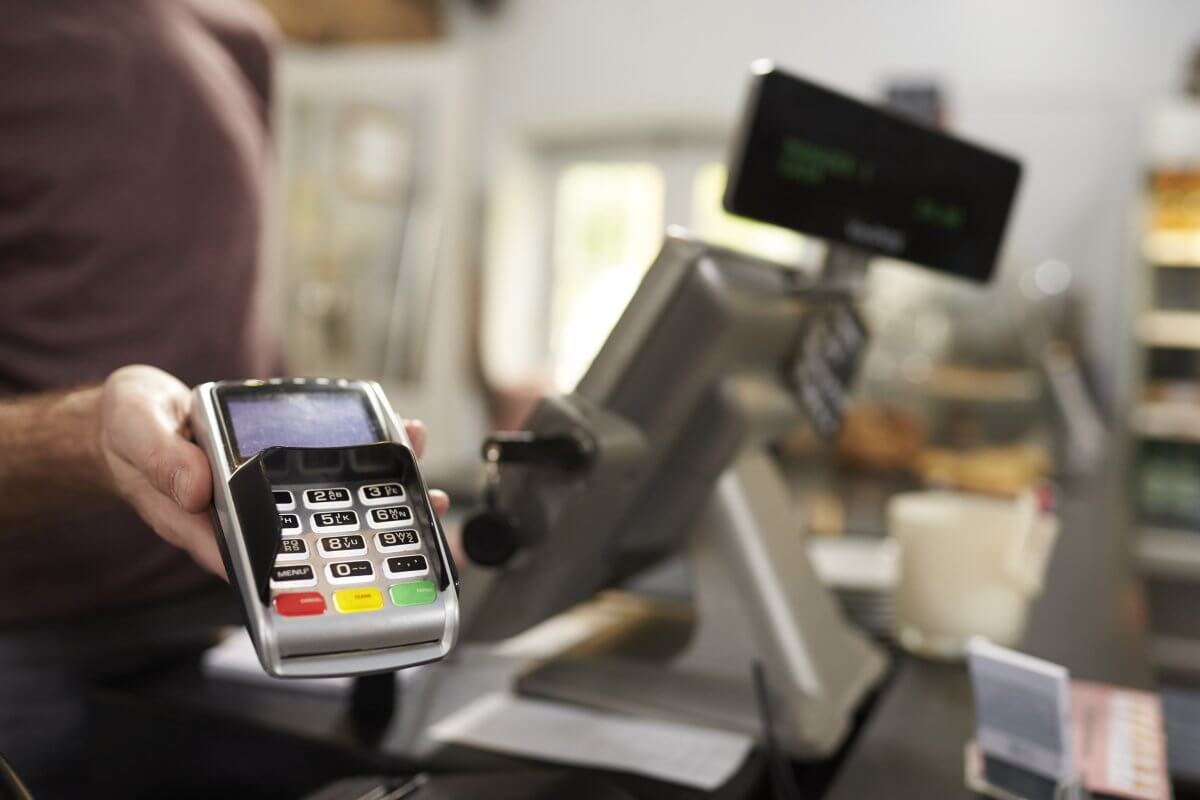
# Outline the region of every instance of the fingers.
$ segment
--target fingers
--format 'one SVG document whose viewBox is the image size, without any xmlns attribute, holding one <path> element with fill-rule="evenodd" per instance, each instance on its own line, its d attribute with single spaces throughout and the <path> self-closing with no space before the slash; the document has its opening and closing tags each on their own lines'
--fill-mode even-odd
<svg viewBox="0 0 1200 800">
<path fill-rule="evenodd" d="M 203 539 L 198 539 L 193 542 L 193 547 L 188 549 L 192 557 L 201 567 L 225 581 L 229 580 L 215 535 L 211 530 L 210 522 L 210 535 Z M 207 515 L 197 515 L 203 516 L 208 520 Z"/>
<path fill-rule="evenodd" d="M 192 394 L 181 382 L 160 370 L 142 366 L 119 369 L 105 383 L 102 400 L 101 443 L 119 491 L 162 538 L 186 550 L 203 568 L 225 579 L 226 573 L 207 509 L 211 501 L 212 475 L 204 452 L 189 440 L 188 421 Z M 424 424 L 416 420 L 404 420 L 405 430 L 414 452 L 419 458 L 425 451 L 427 436 Z M 430 491 L 430 500 L 437 515 L 447 513 L 451 503 L 444 491 Z"/>
<path fill-rule="evenodd" d="M 427 431 L 423 422 L 419 420 L 404 420 L 403 423 L 414 452 L 419 457 L 423 456 L 427 439 Z M 430 500 L 435 512 L 440 516 L 446 513 L 450 507 L 450 499 L 444 491 L 438 490 L 429 490 Z"/>
<path fill-rule="evenodd" d="M 130 498 L 135 508 L 142 517 L 163 539 L 187 552 L 201 567 L 223 579 L 228 579 L 209 513 L 190 513 L 183 510 L 171 499 L 145 481 L 141 487 L 134 490 Z"/>
<path fill-rule="evenodd" d="M 203 451 L 177 434 L 165 435 L 147 459 L 146 466 L 155 488 L 175 501 L 182 510 L 193 514 L 206 511 L 211 499 L 211 471 Z"/>
<path fill-rule="evenodd" d="M 187 438 L 191 395 L 184 385 L 165 373 L 147 367 L 118 374 L 110 389 L 111 400 L 106 409 L 104 439 L 113 453 L 143 475 L 156 490 L 173 500 L 184 512 L 199 513 L 206 509 L 211 499 L 211 472 L 204 452 Z"/>
<path fill-rule="evenodd" d="M 429 491 L 430 500 L 435 512 L 440 516 L 445 514 L 450 509 L 450 497 L 443 491 L 435 489 Z"/>
<path fill-rule="evenodd" d="M 469 559 L 462 544 L 462 538 L 461 527 L 457 526 L 445 528 L 446 538 L 452 557 L 456 563 L 463 564 L 468 563 Z"/>
<path fill-rule="evenodd" d="M 426 444 L 427 434 L 425 426 L 423 422 L 419 420 L 404 420 L 403 424 L 408 437 L 411 443 L 413 450 L 418 457 L 423 456 Z"/>
</svg>

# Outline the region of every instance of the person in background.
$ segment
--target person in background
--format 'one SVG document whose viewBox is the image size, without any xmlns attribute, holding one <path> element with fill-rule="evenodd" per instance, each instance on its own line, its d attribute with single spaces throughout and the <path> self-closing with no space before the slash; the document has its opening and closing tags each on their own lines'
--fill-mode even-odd
<svg viewBox="0 0 1200 800">
<path fill-rule="evenodd" d="M 257 255 L 267 166 L 273 27 L 256 5 L 236 0 L 0 0 L 0 280 L 0 748 L 40 800 L 78 796 L 86 759 L 86 695 L 93 684 L 129 668 L 210 640 L 213 623 L 236 620 L 209 518 L 211 475 L 203 452 L 188 439 L 189 386 L 204 380 L 275 374 L 280 361 L 257 320 Z M 424 430 L 412 422 L 408 430 L 419 450 Z"/>
</svg>

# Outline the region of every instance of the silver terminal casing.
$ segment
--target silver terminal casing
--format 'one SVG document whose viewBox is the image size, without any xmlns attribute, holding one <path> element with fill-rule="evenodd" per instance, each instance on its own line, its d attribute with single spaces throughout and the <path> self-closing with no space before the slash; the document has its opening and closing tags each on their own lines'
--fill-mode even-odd
<svg viewBox="0 0 1200 800">
<path fill-rule="evenodd" d="M 194 438 L 207 455 L 213 473 L 213 509 L 231 581 L 239 593 L 251 638 L 265 671 L 277 677 L 335 677 L 391 671 L 438 660 L 450 653 L 459 633 L 459 598 L 455 579 L 446 580 L 432 603 L 367 613 L 340 614 L 333 608 L 319 617 L 290 617 L 281 615 L 258 595 L 251 561 L 229 484 L 235 473 L 255 462 L 238 463 L 216 394 L 222 387 L 261 387 L 302 392 L 306 385 L 343 388 L 361 392 L 387 440 L 412 448 L 404 429 L 377 382 L 341 379 L 276 379 L 247 381 L 207 382 L 194 388 L 191 427 Z M 455 575 L 439 522 L 428 500 L 428 490 L 417 472 L 420 497 L 414 491 L 408 502 L 417 508 L 417 521 L 430 528 L 422 531 L 427 558 L 440 558 L 443 575 Z M 345 587 L 328 585 L 320 558 L 313 555 L 319 588 L 329 592 Z M 369 539 L 374 532 L 364 524 L 361 533 Z"/>
</svg>

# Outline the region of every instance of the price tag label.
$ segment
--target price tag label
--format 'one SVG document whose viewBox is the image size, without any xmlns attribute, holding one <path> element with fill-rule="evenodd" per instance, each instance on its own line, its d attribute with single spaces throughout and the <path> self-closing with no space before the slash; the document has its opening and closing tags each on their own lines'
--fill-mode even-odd
<svg viewBox="0 0 1200 800">
<path fill-rule="evenodd" d="M 977 743 L 986 761 L 999 760 L 998 769 L 985 767 L 989 783 L 1030 797 L 1029 791 L 1020 787 L 1030 781 L 1020 773 L 1025 772 L 1048 779 L 1046 791 L 1052 799 L 1054 785 L 1071 783 L 1075 778 L 1070 719 L 1070 689 L 1068 672 L 1064 667 L 976 639 L 970 643 L 967 658 L 975 702 Z M 1004 765 L 1015 767 L 1016 771 L 1004 769 Z"/>
</svg>

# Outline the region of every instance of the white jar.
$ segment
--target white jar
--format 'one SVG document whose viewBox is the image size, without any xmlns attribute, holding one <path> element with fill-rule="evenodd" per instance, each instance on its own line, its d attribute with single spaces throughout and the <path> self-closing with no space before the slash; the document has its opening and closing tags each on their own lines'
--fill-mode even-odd
<svg viewBox="0 0 1200 800">
<path fill-rule="evenodd" d="M 903 646 L 914 652 L 940 658 L 960 658 L 965 653 L 967 642 L 972 636 L 982 636 L 999 645 L 1016 646 L 1023 636 L 1030 600 L 1041 591 L 1042 581 L 1058 530 L 1057 517 L 1040 512 L 1032 493 L 1014 501 L 961 493 L 938 491 L 897 495 L 888 504 L 888 526 L 899 547 L 899 573 L 895 592 L 897 636 Z"/>
</svg>

